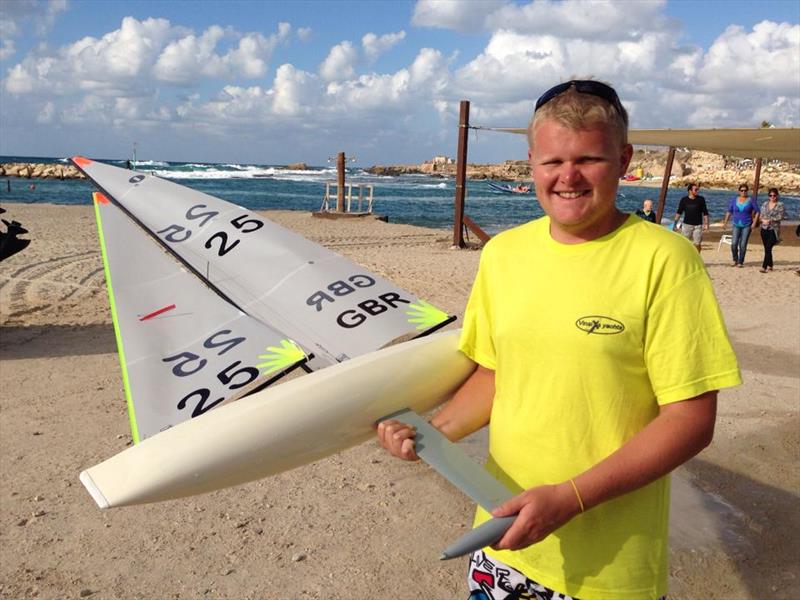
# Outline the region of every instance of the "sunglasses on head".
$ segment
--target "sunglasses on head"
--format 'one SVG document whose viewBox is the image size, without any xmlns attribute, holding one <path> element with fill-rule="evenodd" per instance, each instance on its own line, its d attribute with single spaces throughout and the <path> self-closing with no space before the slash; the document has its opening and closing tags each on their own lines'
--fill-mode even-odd
<svg viewBox="0 0 800 600">
<path fill-rule="evenodd" d="M 600 98 L 611 104 L 622 118 L 626 126 L 628 125 L 628 118 L 616 92 L 612 87 L 602 82 L 591 80 L 572 80 L 552 87 L 540 96 L 535 105 L 534 113 L 556 97 L 573 87 L 580 93 L 589 94 Z"/>
</svg>

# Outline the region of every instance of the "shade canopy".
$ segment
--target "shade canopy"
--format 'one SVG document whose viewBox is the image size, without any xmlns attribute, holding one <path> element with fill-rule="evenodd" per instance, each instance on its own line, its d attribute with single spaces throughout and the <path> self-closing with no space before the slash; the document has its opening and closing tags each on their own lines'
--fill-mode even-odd
<svg viewBox="0 0 800 600">
<path fill-rule="evenodd" d="M 629 142 L 634 145 L 667 146 L 697 150 L 743 158 L 772 158 L 800 164 L 800 128 L 753 128 L 750 129 L 629 129 Z M 527 130 L 520 128 L 486 128 L 511 133 L 526 134 Z"/>
</svg>

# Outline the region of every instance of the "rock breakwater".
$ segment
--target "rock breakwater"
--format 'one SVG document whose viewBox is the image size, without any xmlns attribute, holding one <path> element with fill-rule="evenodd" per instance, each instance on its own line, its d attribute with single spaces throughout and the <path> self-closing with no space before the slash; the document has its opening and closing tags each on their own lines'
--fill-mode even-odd
<svg viewBox="0 0 800 600">
<path fill-rule="evenodd" d="M 2 163 L 0 166 L 0 177 L 39 178 L 44 179 L 49 178 L 62 179 L 84 179 L 85 177 L 77 168 L 72 165 L 45 163 Z"/>
</svg>

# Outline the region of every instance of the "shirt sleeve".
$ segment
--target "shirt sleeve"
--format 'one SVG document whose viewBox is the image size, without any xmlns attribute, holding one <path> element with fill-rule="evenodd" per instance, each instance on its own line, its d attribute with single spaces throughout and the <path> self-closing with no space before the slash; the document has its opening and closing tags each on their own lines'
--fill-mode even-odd
<svg viewBox="0 0 800 600">
<path fill-rule="evenodd" d="M 496 370 L 496 352 L 492 333 L 493 329 L 492 309 L 493 305 L 491 294 L 493 288 L 490 282 L 491 274 L 491 241 L 482 251 L 478 272 L 475 278 L 464 316 L 462 331 L 459 344 L 459 349 L 475 362 L 489 369 Z"/>
<path fill-rule="evenodd" d="M 737 361 L 730 342 L 721 312 L 705 269 L 697 269 L 656 298 L 648 314 L 645 342 L 645 359 L 653 390 L 660 405 L 688 399 L 710 391 L 741 384 L 741 377 Z"/>
<path fill-rule="evenodd" d="M 709 214 L 706 202 L 704 197 L 702 200 L 702 214 L 708 216 Z"/>
</svg>

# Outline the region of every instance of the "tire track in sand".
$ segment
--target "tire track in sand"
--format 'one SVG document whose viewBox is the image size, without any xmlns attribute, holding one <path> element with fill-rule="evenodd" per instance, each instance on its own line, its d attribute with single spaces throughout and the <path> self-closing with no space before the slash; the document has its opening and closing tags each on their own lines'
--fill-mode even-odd
<svg viewBox="0 0 800 600">
<path fill-rule="evenodd" d="M 70 305 L 92 296 L 104 286 L 103 269 L 98 251 L 90 251 L 51 258 L 30 263 L 10 273 L 0 272 L 0 307 L 2 307 L 3 321 L 12 319 L 17 320 L 28 315 L 54 309 L 59 310 L 66 302 Z"/>
</svg>

